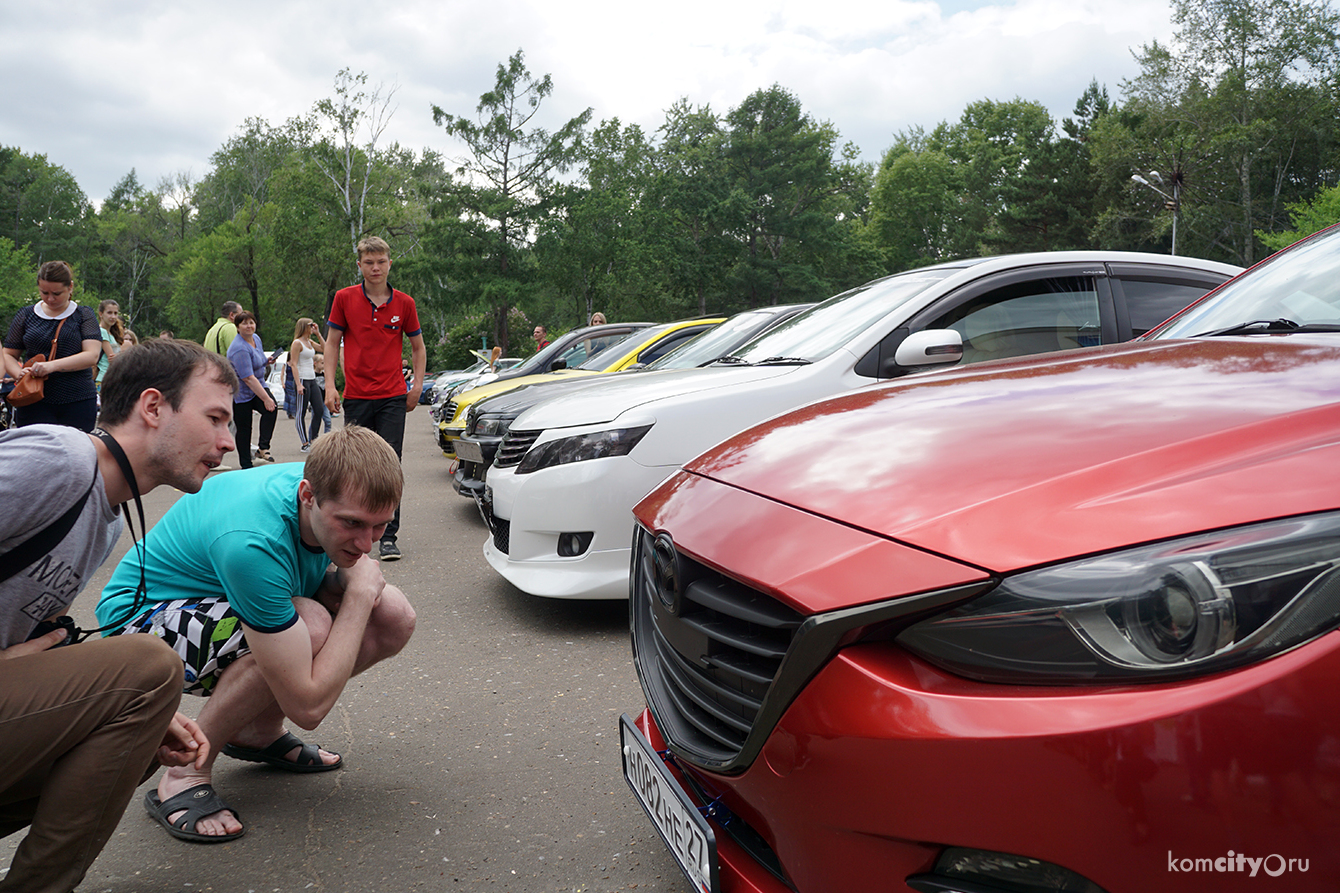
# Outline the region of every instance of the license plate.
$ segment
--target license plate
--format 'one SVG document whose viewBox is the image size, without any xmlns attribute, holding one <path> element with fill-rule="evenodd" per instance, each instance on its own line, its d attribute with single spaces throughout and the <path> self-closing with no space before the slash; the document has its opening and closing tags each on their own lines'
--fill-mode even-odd
<svg viewBox="0 0 1340 893">
<path fill-rule="evenodd" d="M 700 893 L 719 893 L 717 849 L 713 830 L 677 783 L 645 737 L 625 713 L 620 720 L 621 749 L 624 776 L 638 802 L 651 819 L 661 837 L 687 878 Z"/>
<path fill-rule="evenodd" d="M 479 444 L 465 439 L 458 439 L 455 443 L 455 452 L 457 457 L 462 460 L 472 462 L 479 463 L 483 462 L 482 450 Z"/>
</svg>

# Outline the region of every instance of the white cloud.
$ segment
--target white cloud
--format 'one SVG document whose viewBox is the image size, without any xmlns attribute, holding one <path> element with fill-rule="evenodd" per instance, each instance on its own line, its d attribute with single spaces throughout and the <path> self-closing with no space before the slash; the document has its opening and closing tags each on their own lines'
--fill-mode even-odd
<svg viewBox="0 0 1340 893">
<path fill-rule="evenodd" d="M 868 4 L 864 0 L 688 1 L 669 7 L 600 1 L 471 3 L 410 0 L 382 8 L 345 0 L 241 0 L 225 7 L 201 2 L 51 3 L 35 6 L 0 0 L 8 52 L 0 60 L 0 75 L 11 87 L 6 113 L 0 120 L 0 143 L 47 155 L 71 171 L 95 201 L 133 166 L 147 185 L 180 169 L 203 175 L 210 155 L 251 116 L 277 122 L 309 112 L 316 100 L 330 95 L 334 74 L 341 68 L 368 72 L 370 83 L 398 84 L 396 113 L 386 137 L 409 147 L 455 152 L 430 117 L 433 103 L 455 114 L 471 114 L 479 95 L 492 86 L 495 68 L 520 47 L 533 74 L 552 74 L 555 88 L 543 115 L 551 128 L 590 105 L 597 120 L 616 117 L 654 131 L 667 108 L 680 98 L 724 112 L 758 89 L 778 83 L 795 93 L 812 117 L 831 122 L 871 160 L 877 160 L 900 130 L 957 119 L 965 104 L 982 98 L 1039 100 L 1061 118 L 1095 77 L 1116 97 L 1120 80 L 1136 73 L 1130 50 L 1169 33 L 1167 5 L 1153 0 L 1024 0 L 996 5 L 964 0 Z"/>
</svg>

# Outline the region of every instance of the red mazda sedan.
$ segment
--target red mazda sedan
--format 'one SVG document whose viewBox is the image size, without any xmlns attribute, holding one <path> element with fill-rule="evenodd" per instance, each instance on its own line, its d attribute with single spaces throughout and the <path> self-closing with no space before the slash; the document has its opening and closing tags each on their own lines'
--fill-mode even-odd
<svg viewBox="0 0 1340 893">
<path fill-rule="evenodd" d="M 695 888 L 706 891 L 961 891 L 965 893 L 1117 893 L 1340 890 L 1340 234 L 1328 232 L 1301 243 L 1224 286 L 1140 343 L 1106 346 L 907 379 L 801 409 L 738 435 L 698 458 L 638 504 L 630 615 L 636 664 L 649 709 L 621 723 L 625 777 Z"/>
</svg>

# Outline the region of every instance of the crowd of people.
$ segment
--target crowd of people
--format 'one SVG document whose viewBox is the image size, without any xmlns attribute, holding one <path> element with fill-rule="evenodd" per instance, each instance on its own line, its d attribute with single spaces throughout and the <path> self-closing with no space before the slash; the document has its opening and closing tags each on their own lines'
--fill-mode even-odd
<svg viewBox="0 0 1340 893">
<path fill-rule="evenodd" d="M 26 829 L 0 890 L 70 893 L 109 839 L 137 786 L 166 769 L 144 796 L 146 812 L 175 839 L 204 843 L 233 840 L 245 833 L 243 817 L 212 788 L 212 767 L 220 754 L 297 773 L 337 771 L 344 758 L 298 738 L 287 725 L 313 730 L 335 706 L 349 678 L 401 651 L 414 631 L 415 613 L 404 593 L 386 581 L 378 561 L 396 561 L 403 477 L 400 458 L 406 415 L 417 405 L 427 358 L 413 298 L 389 286 L 390 247 L 372 236 L 356 249 L 361 282 L 335 294 L 324 338 L 313 318 L 298 319 L 286 362 L 295 377 L 295 424 L 306 461 L 253 468 L 250 439 L 254 413 L 261 415 L 255 459 L 266 464 L 278 408 L 264 381 L 275 355 L 265 353 L 254 315 L 229 302 L 200 344 L 163 333 L 140 344 L 112 300 L 94 310 L 77 304 L 70 265 L 51 261 L 37 271 L 39 301 L 16 314 L 2 342 L 5 378 L 42 393 L 16 409 L 15 427 L 0 433 L 0 494 L 13 509 L 0 517 L 0 837 Z M 105 561 L 130 518 L 133 501 L 139 522 L 138 542 L 117 565 L 96 606 L 99 629 L 82 633 L 65 613 L 92 573 Z M 146 532 L 140 496 L 165 483 L 184 493 L 152 529 Z M 207 698 L 194 721 L 177 711 L 183 692 Z M 245 471 L 214 475 L 234 448 Z M 400 364 L 407 339 L 412 362 L 408 384 Z M 343 369 L 344 394 L 322 386 Z M 329 418 L 343 409 L 344 425 L 330 433 Z"/>
</svg>

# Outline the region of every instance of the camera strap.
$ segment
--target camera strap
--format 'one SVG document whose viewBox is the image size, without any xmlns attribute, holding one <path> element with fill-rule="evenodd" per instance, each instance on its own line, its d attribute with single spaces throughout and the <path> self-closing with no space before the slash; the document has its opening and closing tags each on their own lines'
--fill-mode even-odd
<svg viewBox="0 0 1340 893">
<path fill-rule="evenodd" d="M 147 600 L 147 587 L 145 567 L 146 552 L 143 540 L 147 532 L 147 527 L 140 492 L 132 466 L 123 449 L 111 434 L 99 428 L 94 430 L 93 435 L 105 444 L 121 471 L 130 489 L 136 506 L 141 533 L 136 537 L 134 525 L 128 511 L 124 512 L 126 524 L 131 534 L 133 546 L 138 553 L 140 578 L 134 602 L 129 613 L 121 620 L 90 631 L 76 630 L 74 642 L 82 642 L 94 634 L 103 632 L 126 625 L 138 614 Z"/>
</svg>

